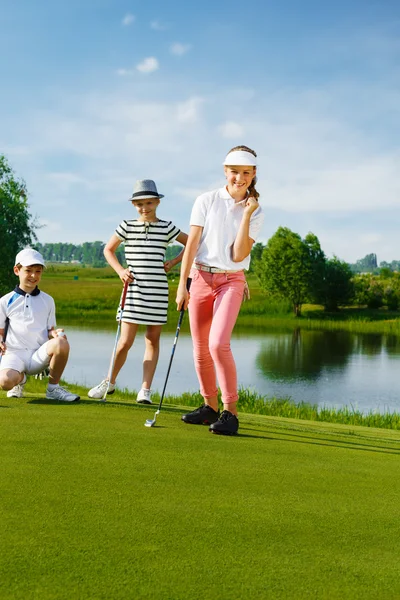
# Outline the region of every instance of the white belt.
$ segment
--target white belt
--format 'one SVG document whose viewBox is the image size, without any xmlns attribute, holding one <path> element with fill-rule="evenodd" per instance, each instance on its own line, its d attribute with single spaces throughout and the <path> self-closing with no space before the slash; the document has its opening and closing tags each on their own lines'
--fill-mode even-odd
<svg viewBox="0 0 400 600">
<path fill-rule="evenodd" d="M 222 269 L 215 267 L 205 265 L 198 263 L 194 263 L 192 267 L 198 270 L 207 272 L 212 273 L 237 273 L 243 271 L 241 270 L 230 270 Z"/>
</svg>

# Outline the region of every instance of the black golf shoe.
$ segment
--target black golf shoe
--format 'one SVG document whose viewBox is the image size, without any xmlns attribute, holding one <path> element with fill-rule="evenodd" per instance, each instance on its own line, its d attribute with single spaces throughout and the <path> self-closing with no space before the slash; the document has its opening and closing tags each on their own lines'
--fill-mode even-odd
<svg viewBox="0 0 400 600">
<path fill-rule="evenodd" d="M 221 415 L 217 421 L 210 425 L 209 430 L 213 433 L 223 435 L 233 435 L 237 434 L 239 426 L 239 422 L 237 417 L 232 413 L 230 411 L 224 410 Z"/>
<path fill-rule="evenodd" d="M 210 425 L 218 421 L 220 415 L 219 411 L 216 411 L 209 406 L 203 403 L 200 407 L 189 413 L 182 415 L 181 419 L 186 423 L 193 424 L 205 424 Z"/>
</svg>

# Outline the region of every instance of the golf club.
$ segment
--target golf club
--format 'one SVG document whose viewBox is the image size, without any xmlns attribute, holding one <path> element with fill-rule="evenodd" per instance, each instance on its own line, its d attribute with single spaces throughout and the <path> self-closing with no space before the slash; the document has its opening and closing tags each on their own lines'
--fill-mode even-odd
<svg viewBox="0 0 400 600">
<path fill-rule="evenodd" d="M 162 405 L 166 388 L 171 367 L 180 330 L 185 310 L 183 307 L 180 312 L 177 327 L 175 336 L 172 348 L 171 355 L 167 372 L 160 400 L 157 411 L 155 412 L 154 419 L 147 419 L 145 423 L 145 427 L 152 427 L 155 425 L 157 416 L 160 412 Z M 187 291 L 190 291 L 191 278 L 188 278 L 186 283 Z"/>
<path fill-rule="evenodd" d="M 3 343 L 5 343 L 8 331 L 9 325 L 9 318 L 7 317 L 5 321 L 5 324 L 3 338 Z M 4 354 L 0 353 L 0 362 L 3 355 Z"/>
<path fill-rule="evenodd" d="M 114 347 L 111 360 L 108 376 L 107 387 L 101 401 L 105 402 L 109 390 L 110 382 L 114 367 L 116 355 L 117 346 L 120 334 L 122 318 L 124 309 L 127 292 L 129 284 L 128 279 L 124 284 L 120 306 L 120 313 L 118 321 L 118 325 L 117 330 Z"/>
</svg>

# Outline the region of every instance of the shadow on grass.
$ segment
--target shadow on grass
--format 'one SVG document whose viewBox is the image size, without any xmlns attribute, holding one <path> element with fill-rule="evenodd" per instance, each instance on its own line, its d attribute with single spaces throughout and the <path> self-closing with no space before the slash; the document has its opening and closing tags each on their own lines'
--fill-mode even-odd
<svg viewBox="0 0 400 600">
<path fill-rule="evenodd" d="M 378 446 L 355 440 L 334 440 L 330 438 L 306 434 L 280 431 L 272 431 L 269 435 L 265 435 L 261 429 L 255 429 L 250 427 L 242 426 L 237 436 L 218 436 L 220 437 L 234 439 L 264 439 L 268 441 L 274 441 L 339 448 L 384 454 L 400 455 L 400 445 L 398 451 L 396 448 L 385 446 Z M 73 402 L 61 402 L 40 397 L 29 399 L 27 404 L 42 405 L 52 405 L 56 406 L 65 405 L 74 405 L 81 404 L 95 406 L 100 406 L 117 408 L 122 407 L 144 412 L 144 418 L 148 415 L 148 411 L 152 412 L 158 410 L 158 403 L 151 405 L 142 405 L 129 402 L 106 401 L 85 399 Z M 167 405 L 163 405 L 160 413 L 157 417 L 162 419 L 162 413 L 175 414 L 179 416 L 185 413 L 188 409 Z M 161 429 L 166 429 L 166 427 L 157 421 L 152 428 Z M 253 435 L 250 431 L 260 432 L 260 435 Z M 12 408 L 7 406 L 0 407 L 1 408 Z"/>
<path fill-rule="evenodd" d="M 328 438 L 314 437 L 310 435 L 302 435 L 294 433 L 287 433 L 280 431 L 275 433 L 273 437 L 261 435 L 260 436 L 254 435 L 240 434 L 240 437 L 249 437 L 260 438 L 269 440 L 301 444 L 350 449 L 355 450 L 387 454 L 400 455 L 400 447 L 397 451 L 394 447 L 378 446 L 366 444 L 356 441 L 334 441 Z M 258 431 L 254 429 L 243 427 L 243 430 Z M 291 439 L 281 439 L 277 436 L 284 436 Z"/>
<path fill-rule="evenodd" d="M 112 407 L 121 407 L 125 408 L 128 407 L 137 410 L 142 411 L 145 409 L 152 411 L 158 410 L 158 402 L 151 405 L 147 404 L 142 404 L 130 402 L 125 402 L 109 401 L 82 399 L 72 402 L 66 402 L 47 399 L 43 397 L 37 397 L 28 400 L 26 404 L 43 405 L 53 405 L 57 406 L 62 405 L 85 405 L 97 407 L 97 406 Z M 175 413 L 180 412 L 184 414 L 185 410 L 163 405 L 162 409 L 162 413 Z"/>
<path fill-rule="evenodd" d="M 27 404 L 42 404 L 51 406 L 52 405 L 58 406 L 63 405 L 75 405 L 83 403 L 79 400 L 76 400 L 72 402 L 62 401 L 43 398 L 36 398 L 38 399 L 34 399 L 27 401 Z"/>
</svg>

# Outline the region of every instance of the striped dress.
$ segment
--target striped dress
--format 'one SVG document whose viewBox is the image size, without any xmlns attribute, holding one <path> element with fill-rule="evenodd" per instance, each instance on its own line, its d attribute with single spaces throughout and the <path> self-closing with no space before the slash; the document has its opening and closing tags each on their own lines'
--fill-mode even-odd
<svg viewBox="0 0 400 600">
<path fill-rule="evenodd" d="M 148 325 L 164 325 L 167 321 L 168 297 L 168 282 L 164 267 L 165 254 L 167 246 L 175 240 L 181 231 L 169 221 L 145 222 L 137 220 L 125 220 L 120 223 L 115 232 L 117 236 L 125 245 L 125 256 L 127 264 L 134 277 L 133 283 L 129 285 L 122 318 L 124 322 Z"/>
</svg>

